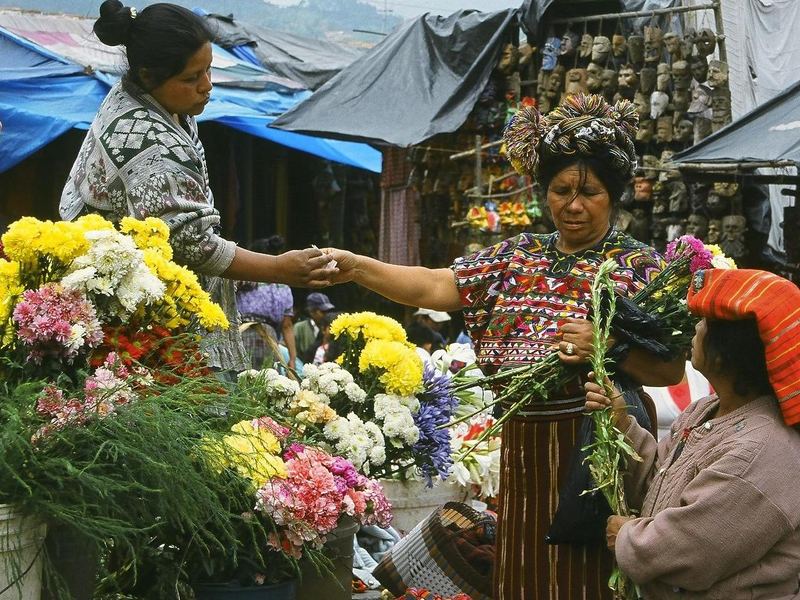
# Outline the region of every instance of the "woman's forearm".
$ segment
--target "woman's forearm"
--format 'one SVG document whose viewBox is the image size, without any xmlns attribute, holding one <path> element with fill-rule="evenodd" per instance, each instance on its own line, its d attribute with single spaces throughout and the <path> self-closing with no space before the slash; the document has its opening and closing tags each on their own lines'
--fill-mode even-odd
<svg viewBox="0 0 800 600">
<path fill-rule="evenodd" d="M 234 259 L 225 271 L 222 276 L 230 279 L 266 283 L 283 283 L 296 287 L 320 287 L 328 284 L 333 270 L 328 267 L 329 259 L 316 249 L 296 250 L 289 251 L 277 256 L 254 252 L 237 247 Z"/>
<path fill-rule="evenodd" d="M 296 344 L 292 319 L 290 316 L 284 316 L 282 323 L 282 329 L 283 339 L 289 353 L 289 365 L 291 369 L 295 368 L 295 363 L 297 356 Z"/>
<path fill-rule="evenodd" d="M 398 303 L 437 310 L 450 311 L 461 309 L 461 302 L 452 269 L 431 269 L 423 267 L 392 265 L 368 257 L 358 256 L 358 265 L 354 268 L 352 281 Z"/>
</svg>

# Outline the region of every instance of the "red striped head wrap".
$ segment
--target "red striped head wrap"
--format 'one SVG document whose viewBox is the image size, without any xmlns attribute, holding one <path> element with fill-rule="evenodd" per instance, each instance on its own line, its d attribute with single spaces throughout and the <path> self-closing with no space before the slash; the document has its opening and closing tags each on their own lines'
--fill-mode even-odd
<svg viewBox="0 0 800 600">
<path fill-rule="evenodd" d="M 723 320 L 755 319 L 764 346 L 768 376 L 781 408 L 786 425 L 800 424 L 800 290 L 794 283 L 766 271 L 742 269 L 711 269 L 696 272 L 688 293 L 688 306 L 690 311 L 699 316 Z"/>
</svg>

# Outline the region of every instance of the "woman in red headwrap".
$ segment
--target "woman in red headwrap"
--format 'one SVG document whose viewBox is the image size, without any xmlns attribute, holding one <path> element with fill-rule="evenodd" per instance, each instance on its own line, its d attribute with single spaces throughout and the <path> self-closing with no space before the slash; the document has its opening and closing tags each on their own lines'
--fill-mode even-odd
<svg viewBox="0 0 800 600">
<path fill-rule="evenodd" d="M 689 407 L 673 424 L 670 436 L 658 443 L 629 417 L 621 398 L 610 399 L 595 382 L 587 383 L 586 408 L 591 411 L 612 405 L 618 426 L 644 460 L 627 465 L 626 488 L 630 505 L 641 512 L 637 518 L 614 515 L 608 519 L 607 540 L 622 570 L 638 584 L 645 600 L 674 598 L 777 599 L 800 598 L 800 494 L 796 491 L 800 475 L 800 436 L 793 426 L 800 424 L 800 290 L 793 283 L 765 271 L 714 269 L 697 273 L 688 295 L 689 311 L 701 317 L 692 344 L 692 364 L 708 378 L 716 393 Z"/>
</svg>

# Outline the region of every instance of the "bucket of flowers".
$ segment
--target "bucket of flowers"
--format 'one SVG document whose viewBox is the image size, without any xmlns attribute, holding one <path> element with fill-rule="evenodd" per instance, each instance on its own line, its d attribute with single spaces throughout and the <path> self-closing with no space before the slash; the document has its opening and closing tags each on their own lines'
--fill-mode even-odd
<svg viewBox="0 0 800 600">
<path fill-rule="evenodd" d="M 447 483 L 434 487 L 434 481 L 446 482 L 453 469 L 450 431 L 441 428 L 450 421 L 458 402 L 452 391 L 449 377 L 422 363 L 413 346 L 407 342 L 403 328 L 393 319 L 367 312 L 340 315 L 331 325 L 331 334 L 343 351 L 337 362 L 305 366 L 299 383 L 289 381 L 272 370 L 246 374 L 244 378 L 253 393 L 279 410 L 281 415 L 329 451 L 350 460 L 362 474 L 380 478 L 394 507 L 395 527 L 408 531 L 435 508 L 450 500 L 465 498 L 464 490 Z"/>
<path fill-rule="evenodd" d="M 167 527 L 174 531 L 192 532 L 205 552 L 234 544 L 236 534 L 223 501 L 226 483 L 215 476 L 196 458 L 199 438 L 218 427 L 212 407 L 231 400 L 217 380 L 207 374 L 200 351 L 198 332 L 228 326 L 226 316 L 201 288 L 194 273 L 172 261 L 167 225 L 157 219 L 124 219 L 119 226 L 91 214 L 70 222 L 50 222 L 27 217 L 13 223 L 2 237 L 0 275 L 0 503 L 27 531 L 40 532 L 44 523 L 51 532 L 44 548 L 38 532 L 24 537 L 33 543 L 19 546 L 4 563 L 6 587 L 36 592 L 41 561 L 45 558 L 46 594 L 51 597 L 91 598 L 100 556 L 108 557 L 121 548 L 138 556 L 148 546 L 145 542 Z M 83 564 L 68 563 L 79 557 Z"/>
</svg>

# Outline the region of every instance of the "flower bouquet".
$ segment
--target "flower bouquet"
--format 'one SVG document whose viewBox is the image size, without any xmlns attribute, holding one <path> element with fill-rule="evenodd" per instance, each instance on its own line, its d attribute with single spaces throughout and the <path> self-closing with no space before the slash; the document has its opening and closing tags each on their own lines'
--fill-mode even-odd
<svg viewBox="0 0 800 600">
<path fill-rule="evenodd" d="M 69 223 L 24 218 L 12 224 L 2 238 L 0 276 L 0 501 L 58 528 L 63 527 L 86 539 L 96 555 L 108 556 L 107 571 L 117 573 L 116 554 L 122 550 L 140 560 L 151 539 L 190 532 L 205 554 L 233 545 L 237 536 L 225 503 L 228 486 L 197 458 L 199 440 L 220 428 L 219 405 L 227 405 L 231 414 L 250 413 L 253 407 L 232 397 L 205 369 L 199 349 L 199 330 L 227 326 L 225 315 L 201 288 L 194 273 L 172 261 L 166 224 L 157 219 L 124 219 L 119 227 L 92 214 Z M 57 577 L 47 577 L 50 596 L 72 594 Z M 92 584 L 95 564 L 85 567 Z M 167 589 L 176 588 L 175 580 L 162 582 Z"/>
<path fill-rule="evenodd" d="M 501 438 L 497 436 L 486 438 L 482 434 L 494 424 L 494 420 L 490 415 L 482 414 L 472 417 L 469 421 L 460 423 L 452 428 L 452 455 L 462 458 L 454 464 L 453 474 L 457 482 L 466 488 L 470 488 L 478 499 L 488 501 L 494 499 L 499 491 Z"/>
<path fill-rule="evenodd" d="M 735 268 L 735 263 L 723 255 L 719 248 L 711 246 L 707 247 L 699 240 L 691 236 L 682 236 L 669 244 L 665 256 L 667 264 L 646 286 L 630 298 L 616 297 L 616 308 L 611 325 L 618 352 L 630 347 L 643 347 L 666 361 L 687 352 L 697 318 L 689 314 L 686 302 L 686 295 L 694 272 L 700 269 L 717 268 Z M 502 404 L 507 407 L 502 416 L 480 435 L 481 441 L 498 435 L 504 423 L 529 404 L 547 401 L 549 394 L 565 384 L 576 375 L 575 370 L 566 366 L 559 360 L 557 350 L 535 364 L 505 370 L 482 378 L 461 383 L 454 388 L 456 392 L 478 385 L 489 387 L 503 385 L 503 390 L 492 399 L 491 405 Z M 456 421 L 467 420 L 482 411 L 476 411 Z"/>
<path fill-rule="evenodd" d="M 331 325 L 331 333 L 344 350 L 339 362 L 305 366 L 300 383 L 294 383 L 272 370 L 245 374 L 252 393 L 267 399 L 280 417 L 288 419 L 302 429 L 306 438 L 351 461 L 361 473 L 377 477 L 406 476 L 415 469 L 432 485 L 434 476 L 446 480 L 452 467 L 449 430 L 442 429 L 450 420 L 457 404 L 449 377 L 424 366 L 413 346 L 406 341 L 405 332 L 395 320 L 370 313 L 341 314 Z"/>
</svg>

